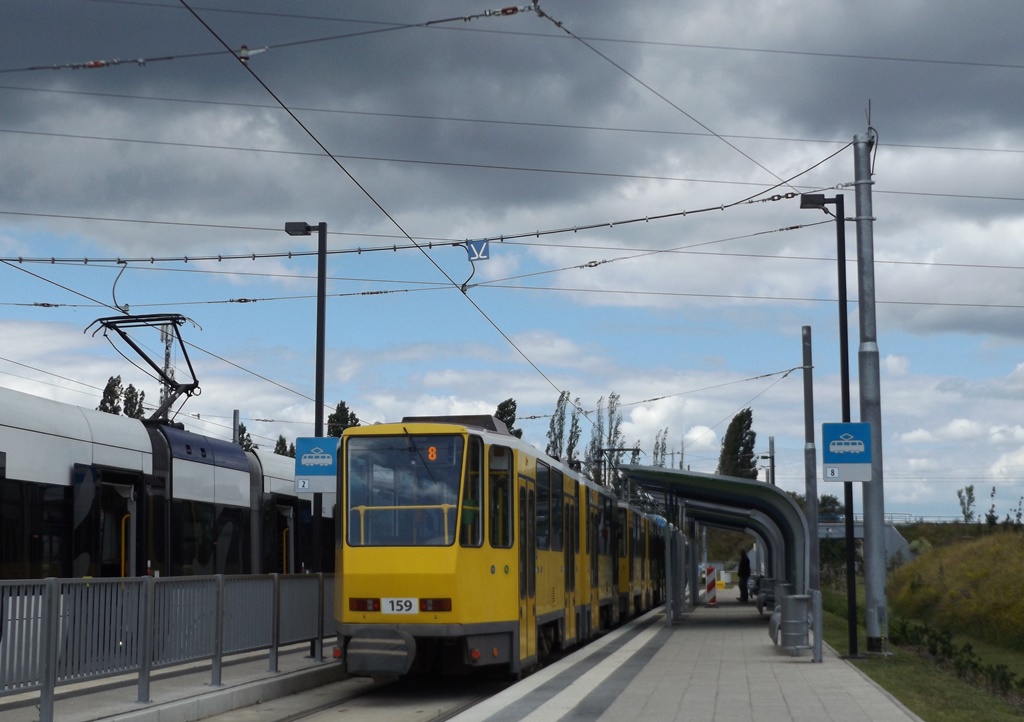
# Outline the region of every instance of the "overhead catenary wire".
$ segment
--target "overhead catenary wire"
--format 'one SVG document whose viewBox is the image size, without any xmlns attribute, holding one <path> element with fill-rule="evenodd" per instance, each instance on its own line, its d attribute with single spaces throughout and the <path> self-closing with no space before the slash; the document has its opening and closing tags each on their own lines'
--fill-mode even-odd
<svg viewBox="0 0 1024 722">
<path fill-rule="evenodd" d="M 810 172 L 835 157 L 851 144 L 848 144 L 778 184 L 766 187 L 762 184 L 756 184 L 763 190 L 725 203 L 682 210 L 552 228 L 477 236 L 473 240 L 496 242 L 555 235 L 574 234 L 584 231 L 641 224 L 729 210 L 746 204 L 794 199 L 798 195 L 792 192 L 771 194 L 781 185 L 786 184 Z M 172 256 L 110 257 L 105 258 L 39 257 L 28 259 L 22 256 L 8 258 L 11 262 L 72 263 L 153 263 L 240 260 L 254 260 L 258 258 L 288 258 L 317 255 L 317 251 L 279 251 L 268 253 L 245 253 Z M 402 249 L 415 249 L 430 258 L 423 248 L 432 249 L 434 245 L 456 246 L 465 244 L 466 239 L 445 241 L 417 241 L 400 226 L 349 173 L 354 183 L 385 215 L 408 242 Z M 398 245 L 327 250 L 328 255 L 390 251 L 400 250 Z M 347 169 L 321 145 L 324 152 L 348 175 Z M 430 259 L 451 284 L 458 285 L 434 261 Z M 271 229 L 246 227 L 241 230 L 272 230 L 279 233 L 280 229 Z M 169 225 L 196 226 L 192 223 L 169 222 Z M 215 228 L 233 228 L 228 226 L 219 225 Z"/>
<path fill-rule="evenodd" d="M 255 72 L 248 63 L 241 63 L 246 70 L 285 111 L 316 145 L 321 149 L 364 195 L 404 237 L 418 247 L 426 259 L 454 286 L 460 286 L 412 237 L 405 229 L 383 206 L 326 147 L 317 137 L 271 89 Z M 461 294 L 476 310 L 535 371 L 556 391 L 561 391 L 558 387 L 525 353 L 467 293 Z M 186 0 L 178 0 L 212 36 L 226 48 L 231 49 L 220 36 L 191 8 Z"/>
<path fill-rule="evenodd" d="M 567 28 L 563 22 L 556 20 L 540 7 L 539 0 L 534 0 L 534 9 L 539 16 L 548 20 L 561 30 L 617 69 L 663 102 L 724 143 L 734 151 L 776 179 L 780 185 L 789 185 L 783 179 L 752 156 L 724 137 L 646 82 L 604 53 L 599 50 L 593 45 Z"/>
<path fill-rule="evenodd" d="M 849 53 L 818 50 L 754 47 L 739 45 L 718 45 L 707 43 L 690 43 L 662 40 L 645 40 L 581 35 L 585 41 L 597 43 L 614 43 L 632 45 L 730 52 L 829 58 L 883 62 L 913 63 L 964 68 L 1024 70 L 1022 63 L 978 60 L 959 60 L 935 57 L 910 57 L 895 55 L 874 55 L 863 53 Z M 274 12 L 244 8 L 219 8 L 210 7 L 209 11 L 232 14 L 306 20 L 313 20 L 317 23 L 340 23 L 378 26 L 383 30 L 403 30 L 407 25 L 361 18 L 291 12 Z M 539 38 L 559 39 L 561 36 L 525 31 L 513 31 L 464 25 L 460 26 L 444 25 L 431 27 L 435 31 L 519 36 Z M 146 6 L 166 9 L 171 6 L 162 3 L 139 0 L 88 0 L 94 3 Z M 347 38 L 348 34 L 324 39 L 308 39 L 305 43 Z M 38 70 L 51 70 L 52 66 L 41 66 Z M 524 6 L 519 11 L 533 8 Z"/>
<path fill-rule="evenodd" d="M 449 122 L 517 127 L 558 129 L 616 133 L 715 138 L 712 133 L 677 129 L 587 125 L 575 123 L 561 123 L 495 118 L 472 118 L 468 117 L 404 113 L 293 105 L 291 109 L 297 112 L 335 114 L 384 118 Z M 32 92 L 99 97 L 101 98 L 244 108 L 281 110 L 276 104 L 146 95 L 54 88 L 4 85 L 0 83 L 0 90 L 11 92 Z M 890 142 L 885 147 L 918 150 L 932 150 L 965 152 L 1022 154 L 1024 148 L 1003 148 L 972 146 L 953 146 L 930 144 Z M 733 140 L 749 140 L 809 144 L 847 145 L 849 140 L 829 138 L 810 138 L 720 133 L 717 137 Z M 0 129 L 0 132 L 51 136 L 160 144 L 162 142 L 109 137 L 55 133 L 17 129 Z M 302 155 L 319 155 L 303 151 L 237 148 L 212 144 L 180 144 L 186 147 L 192 147 Z"/>
<path fill-rule="evenodd" d="M 432 20 L 418 23 L 398 24 L 355 32 L 279 43 L 251 48 L 244 44 L 235 49 L 223 42 L 224 50 L 183 53 L 146 57 L 97 59 L 14 68 L 0 69 L 0 74 L 7 74 L 37 71 L 73 70 L 93 70 L 128 65 L 135 65 L 141 67 L 151 64 L 229 54 L 246 63 L 254 55 L 274 50 L 335 41 L 416 28 L 425 28 L 437 25 L 456 22 L 469 22 L 473 20 L 496 17 L 506 17 L 531 10 L 529 6 L 518 7 L 511 6 L 496 10 L 486 10 L 478 13 Z M 186 5 L 186 9 L 194 15 L 192 8 Z"/>
</svg>

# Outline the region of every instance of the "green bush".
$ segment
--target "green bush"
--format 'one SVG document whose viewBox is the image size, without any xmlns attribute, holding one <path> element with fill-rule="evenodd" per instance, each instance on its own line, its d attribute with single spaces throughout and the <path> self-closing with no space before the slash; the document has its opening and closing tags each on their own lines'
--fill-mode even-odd
<svg viewBox="0 0 1024 722">
<path fill-rule="evenodd" d="M 1024 679 L 1009 670 L 1005 664 L 984 664 L 970 643 L 959 645 L 954 643 L 951 632 L 947 629 L 936 629 L 925 623 L 911 623 L 901 618 L 893 618 L 890 627 L 890 638 L 893 644 L 902 647 L 913 647 L 923 649 L 939 664 L 952 668 L 957 676 L 972 684 L 982 685 L 994 693 L 1007 697 L 1020 707 L 1024 690 Z"/>
<path fill-rule="evenodd" d="M 956 629 L 996 645 L 1024 652 L 1024 536 L 1010 531 L 996 531 L 978 538 L 925 550 L 915 559 L 892 572 L 889 578 L 889 595 L 891 615 L 919 621 L 940 629 Z"/>
</svg>

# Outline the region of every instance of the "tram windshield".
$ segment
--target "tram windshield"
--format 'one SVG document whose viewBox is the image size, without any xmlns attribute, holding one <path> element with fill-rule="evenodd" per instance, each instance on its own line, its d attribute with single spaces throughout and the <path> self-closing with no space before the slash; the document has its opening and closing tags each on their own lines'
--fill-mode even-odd
<svg viewBox="0 0 1024 722">
<path fill-rule="evenodd" d="M 456 520 L 463 460 L 464 438 L 458 435 L 402 435 L 398 436 L 355 436 L 348 439 L 345 451 L 347 540 L 350 546 L 447 546 L 454 543 L 457 532 Z"/>
</svg>

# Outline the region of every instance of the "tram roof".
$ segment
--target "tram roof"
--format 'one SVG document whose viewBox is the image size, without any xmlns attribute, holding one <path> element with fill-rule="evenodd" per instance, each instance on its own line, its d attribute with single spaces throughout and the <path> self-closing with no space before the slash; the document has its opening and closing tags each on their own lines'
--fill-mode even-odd
<svg viewBox="0 0 1024 722">
<path fill-rule="evenodd" d="M 809 552 L 808 541 L 810 536 L 805 515 L 790 495 L 771 485 L 750 479 L 657 467 L 630 465 L 618 467 L 631 480 L 657 499 L 663 495 L 672 506 L 684 506 L 687 517 L 706 525 L 750 533 L 764 541 L 776 562 L 774 575 L 794 584 L 797 590 L 804 590 L 808 584 Z"/>
</svg>

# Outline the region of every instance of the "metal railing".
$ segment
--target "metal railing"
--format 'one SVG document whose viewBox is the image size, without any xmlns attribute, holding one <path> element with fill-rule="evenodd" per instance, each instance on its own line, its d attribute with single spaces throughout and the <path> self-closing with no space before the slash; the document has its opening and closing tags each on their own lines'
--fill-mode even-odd
<svg viewBox="0 0 1024 722">
<path fill-rule="evenodd" d="M 279 646 L 310 640 L 314 658 L 321 659 L 325 629 L 333 636 L 333 574 L 269 575 L 96 579 L 49 579 L 32 581 L 0 581 L 0 696 L 40 690 L 40 722 L 52 722 L 55 692 L 59 685 L 133 673 L 138 673 L 138 703 L 150 702 L 150 678 L 153 670 L 201 660 L 211 660 L 211 686 L 220 686 L 223 656 L 267 648 L 269 672 L 277 672 Z"/>
<path fill-rule="evenodd" d="M 906 512 L 886 512 L 884 516 L 884 523 L 893 525 L 910 524 L 918 522 L 949 523 L 963 522 L 963 516 L 922 516 Z M 833 513 L 831 514 L 819 514 L 819 522 L 824 524 L 843 523 L 845 519 L 845 513 Z M 853 515 L 854 524 L 863 524 L 863 513 L 858 512 Z"/>
</svg>

